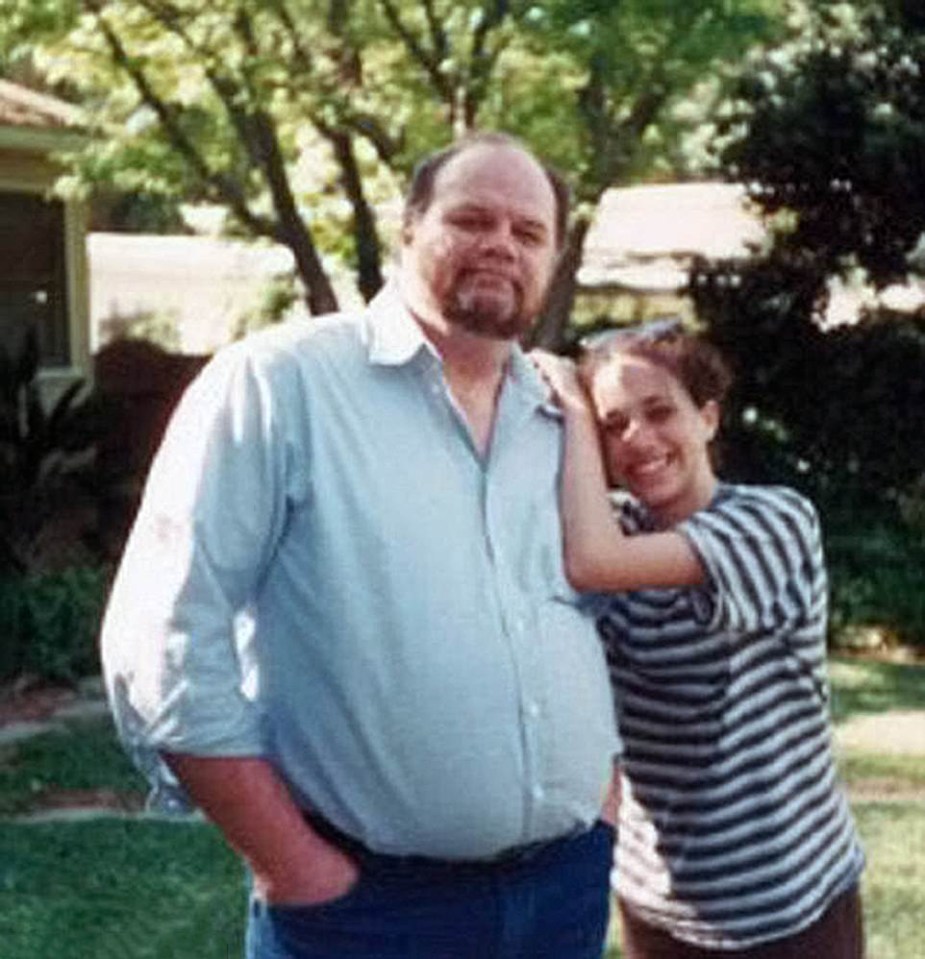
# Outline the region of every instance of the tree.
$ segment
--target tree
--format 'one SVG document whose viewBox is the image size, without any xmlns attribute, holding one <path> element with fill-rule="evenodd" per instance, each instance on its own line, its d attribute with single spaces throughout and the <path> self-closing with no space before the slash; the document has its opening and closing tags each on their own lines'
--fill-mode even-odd
<svg viewBox="0 0 925 959">
<path fill-rule="evenodd" d="M 613 183 L 675 160 L 678 125 L 673 109 L 705 75 L 767 32 L 775 0 L 568 0 L 533 3 L 505 0 L 211 0 L 0 0 L 0 45 L 11 63 L 26 50 L 44 76 L 82 101 L 99 138 L 76 162 L 84 181 L 107 182 L 125 190 L 207 199 L 227 206 L 239 230 L 283 243 L 292 249 L 311 312 L 322 312 L 336 305 L 325 254 L 341 254 L 353 262 L 363 296 L 370 297 L 382 283 L 382 239 L 376 209 L 407 177 L 415 157 L 475 126 L 511 129 L 572 175 L 582 207 L 539 340 L 556 342 L 567 317 L 589 209 Z"/>
<path fill-rule="evenodd" d="M 923 263 L 915 254 L 925 231 L 925 20 L 914 7 L 837 3 L 816 10 L 793 5 L 792 35 L 785 43 L 753 59 L 727 109 L 719 134 L 726 139 L 720 158 L 727 176 L 749 184 L 752 197 L 779 229 L 770 254 L 743 267 L 730 264 L 703 265 L 693 287 L 699 309 L 722 348 L 736 360 L 741 379 L 736 420 L 740 470 L 765 472 L 770 449 L 819 488 L 853 482 L 867 495 L 896 496 L 920 478 L 925 457 L 925 438 L 915 413 L 925 403 L 925 310 L 902 316 L 881 307 L 865 309 L 856 324 L 830 330 L 823 321 L 832 278 L 861 274 L 876 288 L 921 276 Z"/>
<path fill-rule="evenodd" d="M 550 159 L 571 175 L 577 202 L 576 214 L 545 315 L 535 330 L 534 343 L 551 349 L 561 346 L 576 287 L 576 274 L 589 221 L 603 193 L 614 185 L 652 176 L 662 177 L 690 174 L 680 147 L 684 133 L 707 112 L 722 88 L 723 71 L 756 43 L 774 35 L 779 4 L 773 0 L 621 0 L 554 0 L 524 8 L 519 19 L 527 52 L 548 67 L 543 76 L 494 109 L 491 118 L 511 125 L 530 141 L 544 146 Z M 697 110 L 691 111 L 691 99 L 699 101 Z"/>
</svg>

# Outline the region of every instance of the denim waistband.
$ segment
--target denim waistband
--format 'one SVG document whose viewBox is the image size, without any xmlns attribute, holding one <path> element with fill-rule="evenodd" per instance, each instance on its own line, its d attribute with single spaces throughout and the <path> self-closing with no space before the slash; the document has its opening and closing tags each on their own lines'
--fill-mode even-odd
<svg viewBox="0 0 925 959">
<path fill-rule="evenodd" d="M 481 873 L 514 868 L 533 863 L 586 833 L 574 832 L 561 837 L 533 842 L 509 848 L 493 856 L 467 860 L 445 859 L 420 855 L 398 855 L 381 853 L 372 850 L 360 841 L 344 832 L 313 811 L 303 811 L 303 816 L 315 832 L 362 864 L 373 867 L 378 866 L 390 871 L 416 870 L 461 873 Z"/>
</svg>

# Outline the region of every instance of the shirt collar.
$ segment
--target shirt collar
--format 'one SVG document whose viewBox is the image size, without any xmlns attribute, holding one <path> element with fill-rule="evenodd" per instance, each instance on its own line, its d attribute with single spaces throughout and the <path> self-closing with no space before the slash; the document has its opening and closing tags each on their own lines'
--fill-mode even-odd
<svg viewBox="0 0 925 959">
<path fill-rule="evenodd" d="M 424 351 L 440 363 L 439 354 L 403 301 L 398 284 L 393 281 L 387 283 L 376 295 L 367 307 L 367 339 L 369 360 L 373 365 L 400 366 L 410 362 Z M 561 418 L 561 412 L 554 400 L 550 389 L 532 362 L 528 359 L 519 345 L 515 344 L 512 350 L 507 375 L 512 385 L 523 394 L 526 400 L 552 417 Z"/>
<path fill-rule="evenodd" d="M 438 353 L 425 335 L 420 325 L 414 318 L 402 300 L 397 284 L 389 281 L 374 297 L 367 308 L 367 340 L 369 360 L 374 365 L 396 366 L 408 363 L 423 350 L 427 351 L 436 358 Z"/>
</svg>

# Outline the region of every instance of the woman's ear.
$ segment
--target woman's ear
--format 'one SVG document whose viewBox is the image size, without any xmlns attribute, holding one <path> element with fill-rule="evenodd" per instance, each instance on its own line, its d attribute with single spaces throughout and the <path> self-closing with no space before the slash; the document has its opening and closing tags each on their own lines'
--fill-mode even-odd
<svg viewBox="0 0 925 959">
<path fill-rule="evenodd" d="M 706 434 L 706 441 L 711 442 L 716 436 L 720 427 L 721 412 L 719 404 L 716 400 L 707 400 L 700 409 L 699 412 L 705 428 Z"/>
</svg>

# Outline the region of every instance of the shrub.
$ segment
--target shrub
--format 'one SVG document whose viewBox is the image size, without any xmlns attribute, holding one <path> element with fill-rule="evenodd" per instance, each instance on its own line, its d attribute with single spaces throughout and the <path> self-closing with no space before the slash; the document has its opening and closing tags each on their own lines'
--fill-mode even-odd
<svg viewBox="0 0 925 959">
<path fill-rule="evenodd" d="M 11 576 L 0 579 L 0 681 L 26 674 L 38 676 L 48 680 L 70 682 L 98 672 L 97 638 L 108 584 L 108 571 L 95 567 L 77 567 L 51 573 Z"/>
<path fill-rule="evenodd" d="M 81 555 L 87 552 L 84 542 L 94 511 L 95 461 L 100 422 L 98 401 L 79 380 L 70 384 L 52 403 L 43 394 L 40 382 L 38 340 L 34 328 L 30 328 L 18 350 L 9 351 L 0 344 L 0 575 L 25 575 L 46 567 L 52 556 L 73 548 Z"/>
<path fill-rule="evenodd" d="M 925 651 L 925 596 L 921 588 L 921 572 L 925 565 L 925 546 L 917 532 L 882 510 L 878 517 L 822 515 L 827 528 L 826 543 L 831 584 L 831 640 L 835 648 L 877 651 L 899 644 L 912 645 Z"/>
</svg>

